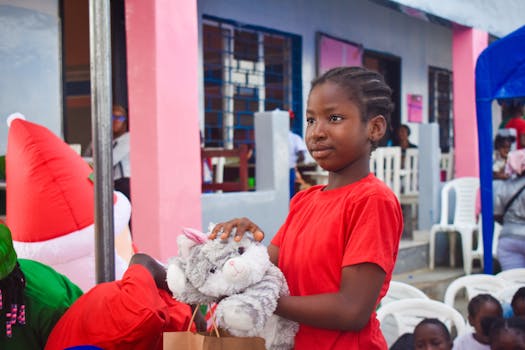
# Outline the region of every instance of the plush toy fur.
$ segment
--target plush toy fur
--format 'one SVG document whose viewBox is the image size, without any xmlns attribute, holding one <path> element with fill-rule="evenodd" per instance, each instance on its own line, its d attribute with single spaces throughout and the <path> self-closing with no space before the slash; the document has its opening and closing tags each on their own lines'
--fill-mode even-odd
<svg viewBox="0 0 525 350">
<path fill-rule="evenodd" d="M 239 243 L 232 240 L 225 241 L 220 239 L 208 240 L 207 235 L 196 230 L 186 229 L 178 238 L 179 255 L 171 259 L 168 266 L 167 277 L 168 286 L 177 300 L 191 304 L 207 304 L 211 302 L 218 302 L 215 314 L 218 326 L 228 331 L 233 335 L 242 337 L 259 336 L 265 339 L 267 349 L 276 350 L 292 349 L 295 335 L 298 329 L 298 324 L 273 314 L 276 308 L 278 297 L 290 294 L 282 271 L 270 262 L 266 247 L 245 235 Z"/>
</svg>

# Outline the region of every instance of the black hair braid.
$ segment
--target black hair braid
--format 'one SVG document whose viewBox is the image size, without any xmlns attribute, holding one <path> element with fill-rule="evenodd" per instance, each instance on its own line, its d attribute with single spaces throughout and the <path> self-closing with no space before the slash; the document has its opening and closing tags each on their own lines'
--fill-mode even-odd
<svg viewBox="0 0 525 350">
<path fill-rule="evenodd" d="M 469 316 L 474 317 L 477 315 L 480 310 L 482 305 L 489 302 L 495 304 L 493 305 L 497 305 L 500 311 L 500 314 L 504 313 L 503 312 L 500 302 L 490 294 L 479 294 L 470 300 L 467 307 Z"/>
<path fill-rule="evenodd" d="M 25 276 L 20 268 L 18 262 L 10 274 L 0 281 L 0 315 L 5 317 L 6 323 L 5 327 L 6 335 L 9 339 L 12 335 L 12 327 L 17 324 L 22 326 L 25 325 L 25 315 L 24 292 L 26 284 Z"/>
<path fill-rule="evenodd" d="M 386 84 L 382 75 L 374 71 L 361 67 L 336 67 L 328 71 L 313 81 L 311 85 L 312 89 L 318 85 L 328 82 L 332 82 L 340 86 L 345 89 L 350 100 L 356 103 L 361 113 L 361 119 L 365 122 L 378 115 L 382 115 L 386 119 L 388 128 L 390 125 L 390 119 L 394 106 L 391 98 L 392 92 L 391 88 Z M 375 141 L 371 143 L 373 151 L 378 145 Z"/>
</svg>

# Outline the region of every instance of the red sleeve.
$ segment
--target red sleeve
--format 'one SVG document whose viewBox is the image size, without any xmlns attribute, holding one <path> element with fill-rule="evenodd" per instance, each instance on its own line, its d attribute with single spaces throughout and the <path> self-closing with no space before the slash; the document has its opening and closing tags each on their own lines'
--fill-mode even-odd
<svg viewBox="0 0 525 350">
<path fill-rule="evenodd" d="M 369 262 L 379 265 L 387 274 L 392 272 L 397 256 L 399 242 L 402 231 L 402 215 L 400 207 L 398 203 L 391 199 L 375 194 L 355 204 L 354 208 L 350 212 L 350 226 L 353 229 L 346 243 L 342 266 L 346 266 Z"/>
<path fill-rule="evenodd" d="M 55 326 L 48 340 L 45 350 L 57 350 L 81 344 L 92 344 L 108 350 L 120 349 L 149 350 L 162 348 L 162 333 L 166 324 L 170 319 L 170 311 L 165 302 L 161 297 L 152 275 L 145 267 L 137 264 L 129 267 L 124 274 L 122 280 L 99 284 L 81 297 L 72 305 Z"/>
<path fill-rule="evenodd" d="M 192 312 L 190 306 L 184 303 L 182 303 L 173 298 L 167 291 L 163 290 L 159 290 L 159 294 L 166 304 L 170 318 L 169 322 L 165 325 L 165 331 L 187 331 L 192 316 Z M 196 331 L 196 327 L 193 321 L 190 328 L 191 331 Z"/>
</svg>

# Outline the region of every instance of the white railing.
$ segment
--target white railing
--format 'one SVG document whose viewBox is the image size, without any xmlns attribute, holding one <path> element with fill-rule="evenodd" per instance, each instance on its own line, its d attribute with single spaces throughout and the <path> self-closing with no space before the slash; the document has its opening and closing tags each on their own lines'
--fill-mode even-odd
<svg viewBox="0 0 525 350">
<path fill-rule="evenodd" d="M 419 168 L 419 152 L 417 148 L 411 148 L 406 150 L 404 161 L 402 157 L 401 147 L 380 147 L 371 153 L 370 162 L 370 171 L 389 186 L 399 199 L 402 204 L 417 204 L 419 193 Z M 316 171 L 307 171 L 303 174 L 309 177 L 317 184 L 327 184 L 328 180 L 328 172 L 317 166 Z"/>
</svg>

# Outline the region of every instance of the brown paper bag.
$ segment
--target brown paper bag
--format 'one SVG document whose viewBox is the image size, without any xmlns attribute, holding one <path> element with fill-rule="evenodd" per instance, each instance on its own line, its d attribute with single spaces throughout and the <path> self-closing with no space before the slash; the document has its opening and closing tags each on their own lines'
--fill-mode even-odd
<svg viewBox="0 0 525 350">
<path fill-rule="evenodd" d="M 163 332 L 163 350 L 265 350 L 265 342 L 263 338 L 259 337 L 236 337 L 232 336 L 223 330 L 219 330 L 214 321 L 214 314 L 211 315 L 213 322 L 214 332 L 202 332 L 194 333 L 189 330 L 199 308 L 196 306 L 187 331 L 175 332 Z"/>
<path fill-rule="evenodd" d="M 219 337 L 214 334 L 209 336 L 209 333 L 194 333 L 190 331 L 183 331 L 181 332 L 165 332 L 163 335 L 163 349 L 166 350 L 265 350 L 265 343 L 263 338 L 257 337 L 234 337 L 223 334 Z"/>
</svg>

